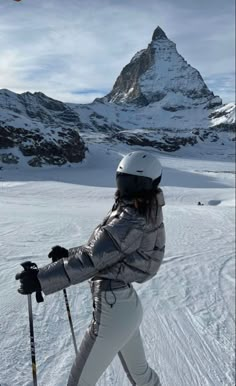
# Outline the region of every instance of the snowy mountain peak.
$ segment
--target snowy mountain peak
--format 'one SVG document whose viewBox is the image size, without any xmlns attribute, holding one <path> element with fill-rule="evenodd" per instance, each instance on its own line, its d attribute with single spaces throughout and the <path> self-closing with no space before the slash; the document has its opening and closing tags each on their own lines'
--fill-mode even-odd
<svg viewBox="0 0 236 386">
<path fill-rule="evenodd" d="M 164 39 L 168 39 L 165 33 L 161 28 L 161 27 L 158 26 L 155 30 L 152 37 L 152 41 L 157 40 Z"/>
<path fill-rule="evenodd" d="M 141 106 L 146 106 L 155 102 L 159 102 L 168 108 L 175 109 L 180 109 L 181 106 L 190 107 L 197 104 L 205 105 L 206 108 L 222 105 L 222 100 L 214 95 L 208 88 L 200 74 L 197 70 L 187 63 L 187 61 L 178 53 L 175 43 L 168 39 L 164 31 L 158 26 L 153 34 L 152 40 L 146 49 L 142 50 L 132 58 L 129 64 L 124 67 L 116 81 L 111 92 L 101 100 L 120 104 L 129 103 Z"/>
<path fill-rule="evenodd" d="M 87 145 L 105 143 L 109 146 L 122 141 L 129 146 L 146 146 L 167 152 L 176 151 L 183 147 L 210 143 L 212 151 L 229 157 L 234 153 L 235 137 L 235 104 L 222 105 L 222 99 L 216 96 L 209 90 L 199 72 L 188 64 L 184 58 L 177 52 L 175 43 L 168 39 L 165 33 L 159 26 L 154 31 L 152 40 L 146 49 L 139 50 L 124 68 L 116 81 L 112 90 L 107 96 L 87 105 L 68 104 L 50 98 L 41 92 L 25 92 L 20 95 L 6 89 L 0 90 L 0 169 L 6 165 L 28 165 L 36 167 L 46 165 L 63 165 L 67 163 L 77 163 L 85 158 Z"/>
</svg>

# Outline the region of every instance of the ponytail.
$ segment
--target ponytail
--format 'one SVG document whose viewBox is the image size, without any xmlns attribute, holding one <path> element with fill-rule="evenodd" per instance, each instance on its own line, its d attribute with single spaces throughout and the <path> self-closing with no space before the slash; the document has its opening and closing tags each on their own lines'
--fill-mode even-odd
<svg viewBox="0 0 236 386">
<path fill-rule="evenodd" d="M 127 197 L 128 201 L 133 201 L 133 205 L 137 210 L 140 215 L 146 218 L 147 222 L 155 222 L 157 214 L 158 208 L 158 202 L 157 195 L 159 191 L 159 187 L 155 190 L 145 191 L 143 192 L 128 198 Z M 122 198 L 119 190 L 117 190 L 115 194 L 115 203 L 113 207 L 115 209 L 117 209 L 120 205 L 126 201 Z"/>
</svg>

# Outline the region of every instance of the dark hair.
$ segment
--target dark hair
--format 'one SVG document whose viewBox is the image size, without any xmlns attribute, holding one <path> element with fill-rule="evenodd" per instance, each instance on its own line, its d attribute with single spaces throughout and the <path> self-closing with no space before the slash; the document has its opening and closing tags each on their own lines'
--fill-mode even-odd
<svg viewBox="0 0 236 386">
<path fill-rule="evenodd" d="M 126 198 L 130 201 L 131 200 L 135 202 L 135 207 L 136 207 L 139 214 L 145 217 L 148 222 L 155 222 L 157 214 L 158 208 L 158 202 L 157 195 L 160 190 L 160 188 L 158 188 L 154 190 L 144 191 L 132 197 Z M 122 198 L 119 190 L 117 188 L 117 190 L 115 194 L 115 206 L 117 207 L 123 203 L 126 199 Z"/>
</svg>

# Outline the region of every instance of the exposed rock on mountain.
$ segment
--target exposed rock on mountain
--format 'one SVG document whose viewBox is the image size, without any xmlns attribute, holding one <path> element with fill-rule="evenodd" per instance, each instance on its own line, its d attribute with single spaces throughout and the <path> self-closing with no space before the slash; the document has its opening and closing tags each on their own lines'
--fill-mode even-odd
<svg viewBox="0 0 236 386">
<path fill-rule="evenodd" d="M 42 166 L 43 164 L 56 165 L 62 165 L 68 162 L 81 162 L 85 156 L 86 147 L 79 134 L 79 130 L 81 123 L 78 115 L 74 112 L 65 104 L 47 97 L 41 93 L 32 94 L 28 92 L 20 95 L 18 95 L 7 90 L 1 90 L 0 97 L 1 112 L 0 115 L 0 163 L 7 164 L 17 164 L 23 155 L 30 166 Z"/>
<path fill-rule="evenodd" d="M 189 103 L 200 104 L 205 103 L 208 108 L 218 106 L 222 104 L 221 99 L 215 97 L 213 93 L 209 90 L 198 71 L 189 65 L 183 57 L 177 52 L 175 43 L 169 40 L 163 30 L 159 26 L 153 33 L 152 41 L 146 49 L 139 52 L 135 55 L 131 61 L 122 71 L 117 79 L 111 92 L 103 99 L 110 102 L 119 103 L 133 103 L 139 106 L 145 106 L 151 103 L 160 101 L 169 96 L 167 106 L 162 107 L 169 111 L 176 111 L 185 109 L 187 98 Z M 175 95 L 179 95 L 176 101 Z"/>
<path fill-rule="evenodd" d="M 142 50 L 136 54 L 128 65 L 124 67 L 116 81 L 112 90 L 108 95 L 87 105 L 69 104 L 54 100 L 39 92 L 32 94 L 28 92 L 19 95 L 7 90 L 0 90 L 0 166 L 6 164 L 27 164 L 31 166 L 41 166 L 45 164 L 62 165 L 66 163 L 78 163 L 85 157 L 86 148 L 85 144 L 106 142 L 108 146 L 121 142 L 131 145 L 146 146 L 167 152 L 179 150 L 183 146 L 198 146 L 207 145 L 206 152 L 217 152 L 221 155 L 225 150 L 221 150 L 221 146 L 228 144 L 230 149 L 228 154 L 233 154 L 235 137 L 235 107 L 233 103 L 223 105 L 221 99 L 210 91 L 198 71 L 189 65 L 183 57 L 177 52 L 175 43 L 168 39 L 164 31 L 159 26 L 153 33 L 151 42 L 146 49 Z"/>
</svg>

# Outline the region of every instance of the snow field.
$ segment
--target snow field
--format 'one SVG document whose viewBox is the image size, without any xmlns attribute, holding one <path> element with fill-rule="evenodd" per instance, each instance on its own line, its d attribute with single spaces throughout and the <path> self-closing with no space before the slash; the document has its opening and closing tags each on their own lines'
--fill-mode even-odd
<svg viewBox="0 0 236 386">
<path fill-rule="evenodd" d="M 157 370 L 164 386 L 234 386 L 234 367 L 235 311 L 234 307 L 235 265 L 234 259 L 235 233 L 235 209 L 233 164 L 226 162 L 213 162 L 205 160 L 180 159 L 173 157 L 163 157 L 164 172 L 163 187 L 166 199 L 164 214 L 167 235 L 166 256 L 158 275 L 152 280 L 142 285 L 135 285 L 142 301 L 145 312 L 141 330 L 144 337 L 146 353 L 151 366 Z M 97 164 L 91 156 L 82 167 L 67 169 L 48 169 L 35 172 L 8 172 L 0 182 L 0 245 L 1 249 L 0 268 L 0 364 L 0 386 L 32 386 L 27 305 L 27 298 L 17 294 L 17 283 L 14 279 L 15 273 L 21 270 L 20 263 L 26 260 L 32 260 L 40 266 L 49 263 L 47 255 L 53 245 L 59 244 L 65 247 L 71 247 L 85 243 L 94 228 L 102 219 L 113 203 L 114 187 L 114 169 L 120 154 L 112 154 L 110 164 L 106 155 L 100 154 Z M 37 304 L 33 298 L 34 323 L 39 386 L 65 386 L 74 356 L 74 350 L 62 292 L 46 297 L 44 304 Z M 89 285 L 84 283 L 67 289 L 78 345 L 90 321 L 92 308 Z M 116 357 L 99 381 L 97 386 L 128 386 L 129 383 Z M 196 206 L 199 200 L 204 206 Z"/>
</svg>

